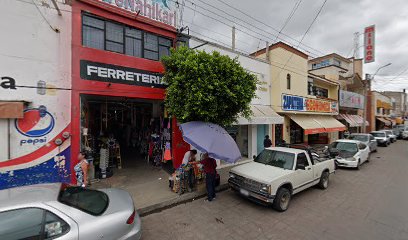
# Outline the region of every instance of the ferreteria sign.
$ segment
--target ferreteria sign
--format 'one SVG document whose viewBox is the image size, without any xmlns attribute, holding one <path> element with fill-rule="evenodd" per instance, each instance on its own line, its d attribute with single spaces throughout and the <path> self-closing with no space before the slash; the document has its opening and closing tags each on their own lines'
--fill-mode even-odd
<svg viewBox="0 0 408 240">
<path fill-rule="evenodd" d="M 171 9 L 172 4 L 170 4 L 169 0 L 98 0 L 104 2 L 119 8 L 135 13 L 139 13 L 139 15 L 158 21 L 176 28 L 177 16 L 176 11 Z"/>
<path fill-rule="evenodd" d="M 163 74 L 146 71 L 138 69 L 131 68 L 108 64 L 81 60 L 80 63 L 80 75 L 82 79 L 86 80 L 90 80 L 106 82 L 117 83 L 142 86 L 162 88 L 166 88 L 166 84 L 162 82 Z"/>
</svg>

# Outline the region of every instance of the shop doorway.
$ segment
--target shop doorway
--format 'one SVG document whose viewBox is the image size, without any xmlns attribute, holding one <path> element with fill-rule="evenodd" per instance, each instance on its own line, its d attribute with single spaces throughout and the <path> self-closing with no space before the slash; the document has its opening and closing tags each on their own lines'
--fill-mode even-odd
<svg viewBox="0 0 408 240">
<path fill-rule="evenodd" d="M 90 95 L 81 95 L 81 149 L 86 149 L 91 155 L 95 169 L 93 178 L 108 178 L 131 170 L 131 175 L 146 176 L 153 171 L 157 173 L 161 176 L 163 170 L 169 173 L 173 172 L 170 149 L 171 149 L 171 128 L 170 119 L 165 116 L 163 102 L 158 100 L 133 99 L 131 98 Z M 147 179 L 140 179 L 136 176 L 132 181 L 146 181 Z M 153 174 L 150 176 L 158 177 Z"/>
<path fill-rule="evenodd" d="M 304 132 L 303 128 L 300 127 L 297 123 L 292 120 L 290 120 L 290 143 L 293 144 L 297 144 L 302 143 L 304 142 L 303 135 L 304 137 Z"/>
<path fill-rule="evenodd" d="M 264 148 L 264 140 L 266 135 L 269 135 L 269 127 L 268 125 L 260 124 L 262 125 L 257 125 L 257 155 L 261 153 Z"/>
</svg>

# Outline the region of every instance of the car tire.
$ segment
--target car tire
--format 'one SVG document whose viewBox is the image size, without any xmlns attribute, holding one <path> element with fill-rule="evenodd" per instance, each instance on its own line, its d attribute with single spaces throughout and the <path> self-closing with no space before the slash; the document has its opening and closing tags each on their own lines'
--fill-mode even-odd
<svg viewBox="0 0 408 240">
<path fill-rule="evenodd" d="M 283 212 L 287 210 L 289 206 L 291 198 L 291 191 L 286 188 L 283 187 L 279 189 L 273 202 L 273 203 L 272 207 L 276 210 L 280 212 Z"/>
<path fill-rule="evenodd" d="M 320 180 L 318 184 L 318 187 L 323 190 L 328 188 L 329 184 L 329 174 L 330 176 L 329 172 L 326 171 L 322 173 Z"/>
<path fill-rule="evenodd" d="M 360 170 L 360 168 L 361 162 L 359 158 L 358 163 L 356 169 L 356 170 Z"/>
</svg>

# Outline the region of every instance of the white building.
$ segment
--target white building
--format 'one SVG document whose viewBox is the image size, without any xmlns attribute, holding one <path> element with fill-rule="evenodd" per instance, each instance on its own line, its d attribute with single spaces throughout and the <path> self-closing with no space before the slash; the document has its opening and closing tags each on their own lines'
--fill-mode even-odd
<svg viewBox="0 0 408 240">
<path fill-rule="evenodd" d="M 69 181 L 70 142 L 69 135 L 70 130 L 71 90 L 71 7 L 61 0 L 57 1 L 58 11 L 50 1 L 28 1 L 2 0 L 0 10 L 0 30 L 1 34 L 0 57 L 0 140 L 0 189 L 15 186 L 44 182 Z M 64 138 L 61 133 L 65 133 Z"/>
<path fill-rule="evenodd" d="M 249 72 L 256 75 L 260 83 L 257 87 L 256 96 L 258 97 L 253 99 L 251 107 L 254 114 L 250 120 L 243 118 L 239 119 L 237 124 L 227 129 L 234 138 L 235 138 L 243 158 L 249 158 L 260 153 L 264 147 L 263 143 L 265 135 L 272 136 L 272 124 L 283 124 L 283 117 L 279 116 L 270 106 L 271 90 L 270 64 L 266 61 L 248 56 L 217 44 L 213 43 L 193 37 L 190 40 L 190 47 L 209 52 L 217 51 L 232 58 L 237 58 L 243 68 Z"/>
</svg>

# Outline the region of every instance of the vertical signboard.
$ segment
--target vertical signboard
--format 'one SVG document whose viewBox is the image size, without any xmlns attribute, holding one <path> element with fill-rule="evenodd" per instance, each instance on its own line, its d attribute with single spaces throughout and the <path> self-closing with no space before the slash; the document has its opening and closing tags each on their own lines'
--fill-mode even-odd
<svg viewBox="0 0 408 240">
<path fill-rule="evenodd" d="M 373 26 L 366 27 L 364 33 L 364 62 L 366 63 L 370 63 L 375 61 L 375 25 L 371 25 Z"/>
</svg>

